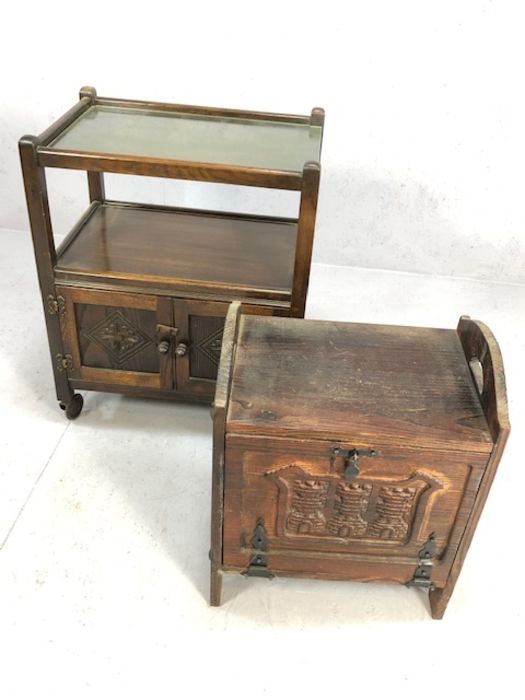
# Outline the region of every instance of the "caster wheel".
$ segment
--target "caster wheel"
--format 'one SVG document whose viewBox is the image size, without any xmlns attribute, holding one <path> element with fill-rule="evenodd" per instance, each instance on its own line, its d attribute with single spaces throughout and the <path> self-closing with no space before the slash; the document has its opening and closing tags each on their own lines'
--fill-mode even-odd
<svg viewBox="0 0 525 700">
<path fill-rule="evenodd" d="M 60 405 L 61 410 L 64 410 L 68 419 L 72 420 L 78 417 L 82 410 L 83 406 L 83 399 L 82 395 L 78 394 L 74 394 L 70 402 L 68 403 L 60 402 L 59 407 Z"/>
</svg>

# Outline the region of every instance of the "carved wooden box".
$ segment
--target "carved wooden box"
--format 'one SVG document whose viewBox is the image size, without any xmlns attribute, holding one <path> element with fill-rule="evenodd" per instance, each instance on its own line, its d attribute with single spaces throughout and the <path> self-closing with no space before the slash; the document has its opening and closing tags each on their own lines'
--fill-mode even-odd
<svg viewBox="0 0 525 700">
<path fill-rule="evenodd" d="M 235 303 L 228 314 L 214 409 L 214 469 L 212 527 L 211 603 L 219 605 L 222 571 L 269 577 L 280 575 L 404 583 L 429 589 L 433 617 L 442 617 L 474 531 L 509 430 L 501 356 L 495 339 L 486 327 L 463 316 L 456 330 L 400 327 L 241 316 Z"/>
</svg>

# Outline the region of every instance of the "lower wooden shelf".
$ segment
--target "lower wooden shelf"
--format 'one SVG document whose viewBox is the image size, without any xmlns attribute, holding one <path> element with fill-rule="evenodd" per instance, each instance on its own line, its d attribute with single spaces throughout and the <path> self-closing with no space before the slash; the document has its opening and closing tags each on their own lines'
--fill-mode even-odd
<svg viewBox="0 0 525 700">
<path fill-rule="evenodd" d="M 55 273 L 57 281 L 88 285 L 101 283 L 134 285 L 149 289 L 165 289 L 172 292 L 210 293 L 290 302 L 293 279 L 297 226 L 296 220 L 198 211 L 116 202 L 96 202 L 72 231 L 59 251 Z"/>
</svg>

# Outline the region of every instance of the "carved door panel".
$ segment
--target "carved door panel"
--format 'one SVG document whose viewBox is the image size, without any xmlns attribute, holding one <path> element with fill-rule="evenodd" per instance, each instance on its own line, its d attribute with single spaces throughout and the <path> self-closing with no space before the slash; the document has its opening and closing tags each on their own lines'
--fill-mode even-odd
<svg viewBox="0 0 525 700">
<path fill-rule="evenodd" d="M 177 330 L 177 336 L 175 350 L 177 387 L 181 392 L 196 393 L 213 398 L 221 350 L 223 329 L 226 315 L 229 304 L 221 302 L 211 302 L 176 299 L 174 303 L 175 323 Z"/>
<path fill-rule="evenodd" d="M 330 443 L 308 443 L 277 438 L 226 437 L 224 523 L 224 566 L 243 567 L 249 563 L 254 527 L 260 518 L 264 523 L 269 543 L 268 566 L 282 572 L 330 570 L 334 576 L 347 577 L 355 564 L 360 571 L 379 572 L 388 578 L 383 569 L 393 568 L 390 580 L 406 581 L 411 578 L 420 550 L 433 533 L 437 546 L 437 556 L 445 569 L 459 542 L 464 521 L 478 485 L 485 458 L 474 455 L 470 461 L 464 455 L 432 454 L 422 450 L 375 446 L 376 455 L 359 457 L 357 471 L 348 470 L 349 460 L 333 453 Z M 348 448 L 362 448 L 359 443 Z"/>
<path fill-rule="evenodd" d="M 174 389 L 173 357 L 171 353 L 161 354 L 158 349 L 159 334 L 158 323 L 169 327 L 173 325 L 172 299 L 152 296 L 61 287 L 57 287 L 57 296 L 63 300 L 60 319 L 69 377 L 81 380 L 149 388 Z"/>
<path fill-rule="evenodd" d="M 181 392 L 196 393 L 213 400 L 221 350 L 223 330 L 229 303 L 174 299 L 175 325 L 177 329 L 177 338 L 175 348 L 176 359 L 175 363 L 177 387 Z M 273 309 L 249 304 L 242 307 L 242 314 L 271 315 Z"/>
</svg>

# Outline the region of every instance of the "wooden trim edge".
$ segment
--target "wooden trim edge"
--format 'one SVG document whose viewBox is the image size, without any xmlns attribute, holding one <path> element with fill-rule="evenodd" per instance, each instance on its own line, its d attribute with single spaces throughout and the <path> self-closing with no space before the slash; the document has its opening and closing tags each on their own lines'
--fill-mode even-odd
<svg viewBox="0 0 525 700">
<path fill-rule="evenodd" d="M 224 468 L 225 454 L 226 420 L 228 405 L 228 397 L 236 342 L 238 331 L 241 306 L 240 302 L 236 301 L 231 304 L 226 317 L 214 402 L 212 406 L 213 428 L 213 461 L 212 484 L 211 519 L 210 578 L 210 605 L 217 606 L 221 603 L 223 533 Z"/>
</svg>

